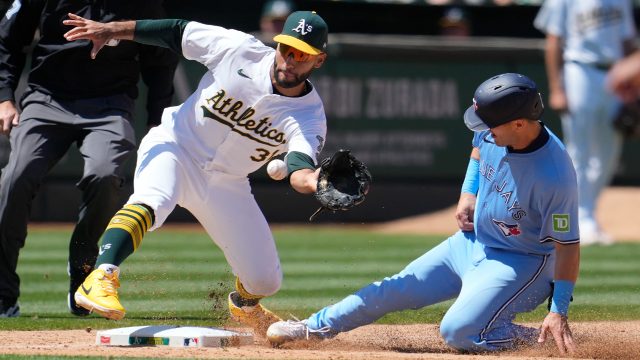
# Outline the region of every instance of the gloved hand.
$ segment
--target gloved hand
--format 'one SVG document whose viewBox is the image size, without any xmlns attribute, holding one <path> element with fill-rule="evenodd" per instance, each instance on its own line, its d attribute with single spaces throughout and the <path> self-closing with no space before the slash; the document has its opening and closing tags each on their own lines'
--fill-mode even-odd
<svg viewBox="0 0 640 360">
<path fill-rule="evenodd" d="M 320 202 L 321 207 L 310 217 L 310 222 L 318 214 L 324 210 L 348 210 L 358 205 L 364 201 L 372 181 L 372 177 L 365 164 L 353 156 L 350 151 L 340 149 L 332 156 L 323 160 L 320 165 L 320 172 L 318 177 L 317 190 L 315 194 L 316 199 Z"/>
</svg>

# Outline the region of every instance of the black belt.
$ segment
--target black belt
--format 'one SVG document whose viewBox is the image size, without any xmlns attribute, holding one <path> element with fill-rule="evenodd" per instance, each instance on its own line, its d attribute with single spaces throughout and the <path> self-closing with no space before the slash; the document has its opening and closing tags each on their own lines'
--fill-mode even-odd
<svg viewBox="0 0 640 360">
<path fill-rule="evenodd" d="M 604 63 L 586 63 L 578 61 L 572 60 L 568 61 L 573 63 L 590 66 L 603 71 L 608 71 L 613 65 L 614 64 Z"/>
</svg>

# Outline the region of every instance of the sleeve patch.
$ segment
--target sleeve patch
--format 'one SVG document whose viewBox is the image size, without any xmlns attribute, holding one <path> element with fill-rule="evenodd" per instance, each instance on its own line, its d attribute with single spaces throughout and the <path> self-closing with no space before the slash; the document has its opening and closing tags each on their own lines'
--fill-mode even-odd
<svg viewBox="0 0 640 360">
<path fill-rule="evenodd" d="M 553 230 L 553 231 L 558 232 L 569 232 L 570 230 L 570 219 L 569 214 L 552 214 Z"/>
</svg>

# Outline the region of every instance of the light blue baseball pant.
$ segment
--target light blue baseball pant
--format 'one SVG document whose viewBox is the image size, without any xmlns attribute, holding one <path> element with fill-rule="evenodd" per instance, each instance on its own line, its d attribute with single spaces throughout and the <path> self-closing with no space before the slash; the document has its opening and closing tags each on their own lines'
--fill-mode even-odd
<svg viewBox="0 0 640 360">
<path fill-rule="evenodd" d="M 324 308 L 309 317 L 307 325 L 310 329 L 331 328 L 331 334 L 350 330 L 373 322 L 390 312 L 408 309 L 416 309 L 457 297 L 457 299 L 445 315 L 440 326 L 441 334 L 448 345 L 459 350 L 474 351 L 498 350 L 512 347 L 520 342 L 531 343 L 537 339 L 538 330 L 512 323 L 516 314 L 533 310 L 547 299 L 552 291 L 551 285 L 554 269 L 553 256 L 526 254 L 486 247 L 477 241 L 473 232 L 459 232 L 455 234 L 414 261 L 398 274 L 370 284 L 335 304 Z"/>
</svg>

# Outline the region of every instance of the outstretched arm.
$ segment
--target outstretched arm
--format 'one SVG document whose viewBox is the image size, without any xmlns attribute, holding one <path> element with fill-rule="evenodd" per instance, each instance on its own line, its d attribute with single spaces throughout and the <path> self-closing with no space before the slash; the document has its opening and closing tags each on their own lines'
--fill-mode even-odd
<svg viewBox="0 0 640 360">
<path fill-rule="evenodd" d="M 287 155 L 286 160 L 288 171 L 290 173 L 289 182 L 293 189 L 302 194 L 309 194 L 314 193 L 317 189 L 317 182 L 320 169 L 315 167 L 313 159 L 307 155 L 296 151 L 292 151 Z"/>
<path fill-rule="evenodd" d="M 309 169 L 301 169 L 296 171 L 291 174 L 290 179 L 290 183 L 292 187 L 298 192 L 304 194 L 308 194 L 313 193 L 317 190 L 317 186 L 318 176 L 320 170 L 319 168 L 315 170 Z"/>
<path fill-rule="evenodd" d="M 94 59 L 99 51 L 112 40 L 132 40 L 144 44 L 164 47 L 170 49 L 179 54 L 182 54 L 182 49 L 181 42 L 183 33 L 188 21 L 177 19 L 139 20 L 123 21 L 104 23 L 95 22 L 70 13 L 69 15 L 70 19 L 62 22 L 66 25 L 75 26 L 63 36 L 69 41 L 82 40 L 88 40 L 92 41 L 94 45 L 91 52 L 91 58 Z"/>
<path fill-rule="evenodd" d="M 91 53 L 91 58 L 94 59 L 99 51 L 111 40 L 133 40 L 134 36 L 136 21 L 120 21 L 116 22 L 102 23 L 83 18 L 72 13 L 68 13 L 70 20 L 64 20 L 63 24 L 75 27 L 64 34 L 65 38 L 69 41 L 82 40 L 90 40 L 94 43 Z"/>
<path fill-rule="evenodd" d="M 569 302 L 573 291 L 573 287 L 578 277 L 580 253 L 580 244 L 556 244 L 556 260 L 554 281 L 555 283 L 551 309 L 549 313 L 545 318 L 542 325 L 539 340 L 540 343 L 544 343 L 548 334 L 552 335 L 561 354 L 572 353 L 575 351 L 575 346 L 568 323 L 568 312 Z"/>
</svg>

